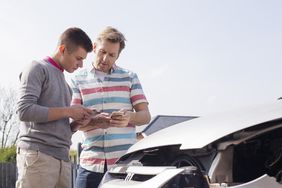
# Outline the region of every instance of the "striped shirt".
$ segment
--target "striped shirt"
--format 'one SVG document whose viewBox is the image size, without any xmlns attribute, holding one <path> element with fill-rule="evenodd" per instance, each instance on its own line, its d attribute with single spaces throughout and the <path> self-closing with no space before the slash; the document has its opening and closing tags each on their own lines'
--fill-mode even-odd
<svg viewBox="0 0 282 188">
<path fill-rule="evenodd" d="M 133 106 L 140 103 L 148 103 L 142 89 L 140 82 L 136 74 L 132 72 L 114 65 L 110 73 L 105 75 L 103 79 L 99 78 L 94 69 L 83 69 L 75 74 L 70 84 L 73 91 L 72 105 L 83 105 L 92 109 L 95 109 L 100 112 L 105 112 L 109 113 L 123 109 L 130 111 L 133 111 Z M 90 171 L 104 173 L 104 163 L 106 162 L 108 169 L 117 161 L 117 159 L 123 155 L 131 145 L 135 143 L 136 139 L 135 126 L 129 125 L 126 127 L 120 128 L 114 127 L 103 129 L 95 129 L 87 132 L 83 132 L 85 138 L 82 147 L 82 151 L 80 157 L 80 166 Z"/>
</svg>

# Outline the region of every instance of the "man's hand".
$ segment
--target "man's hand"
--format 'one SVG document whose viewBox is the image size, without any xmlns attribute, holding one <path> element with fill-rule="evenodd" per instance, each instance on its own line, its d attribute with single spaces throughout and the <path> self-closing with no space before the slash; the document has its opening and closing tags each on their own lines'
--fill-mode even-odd
<svg viewBox="0 0 282 188">
<path fill-rule="evenodd" d="M 128 124 L 130 120 L 131 114 L 133 112 L 122 110 L 115 112 L 112 113 L 110 122 L 110 126 L 113 127 L 124 127 L 128 126 Z"/>
<path fill-rule="evenodd" d="M 75 105 L 77 106 L 65 107 L 57 107 L 49 108 L 48 113 L 48 121 L 54 121 L 65 118 L 70 118 L 74 121 L 81 120 L 91 117 L 92 113 L 93 113 L 92 110 L 91 110 L 80 105 Z"/>
<path fill-rule="evenodd" d="M 72 132 L 75 132 L 80 129 L 80 127 L 86 126 L 91 120 L 90 116 L 89 118 L 81 119 L 83 120 L 74 121 L 70 124 Z"/>
<path fill-rule="evenodd" d="M 109 114 L 107 113 L 102 112 L 102 113 L 97 114 L 93 116 L 92 117 L 92 122 L 96 124 L 108 124 L 110 120 Z"/>
<path fill-rule="evenodd" d="M 110 121 L 111 119 L 108 113 L 99 113 L 97 114 L 93 114 L 91 117 L 91 121 L 87 124 L 79 127 L 79 130 L 84 131 L 90 131 L 94 129 L 100 129 L 98 128 L 105 129 L 110 127 Z"/>
<path fill-rule="evenodd" d="M 82 106 L 77 105 L 75 106 L 71 106 L 69 109 L 70 118 L 71 118 L 75 121 L 79 121 L 83 120 L 82 121 L 86 119 L 89 119 L 93 113 L 94 112 L 90 109 L 86 108 Z"/>
</svg>

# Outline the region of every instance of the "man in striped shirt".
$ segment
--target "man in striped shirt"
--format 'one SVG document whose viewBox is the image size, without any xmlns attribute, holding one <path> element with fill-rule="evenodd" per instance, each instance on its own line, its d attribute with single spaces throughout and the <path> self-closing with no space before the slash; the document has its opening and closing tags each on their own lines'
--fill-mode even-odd
<svg viewBox="0 0 282 188">
<path fill-rule="evenodd" d="M 76 188 L 93 188 L 98 186 L 106 170 L 110 168 L 127 150 L 136 140 L 135 126 L 142 125 L 148 123 L 151 118 L 146 98 L 143 92 L 142 87 L 136 74 L 130 71 L 120 67 L 115 63 L 125 46 L 125 39 L 122 33 L 113 27 L 108 27 L 100 33 L 93 45 L 93 50 L 96 57 L 91 68 L 82 70 L 75 75 L 71 81 L 71 86 L 73 90 L 73 94 L 72 105 L 83 105 L 94 110 L 98 113 L 89 124 L 85 126 L 77 127 L 84 132 L 85 139 L 82 145 L 82 151 L 80 157 L 80 166 L 78 173 L 76 184 Z"/>
</svg>

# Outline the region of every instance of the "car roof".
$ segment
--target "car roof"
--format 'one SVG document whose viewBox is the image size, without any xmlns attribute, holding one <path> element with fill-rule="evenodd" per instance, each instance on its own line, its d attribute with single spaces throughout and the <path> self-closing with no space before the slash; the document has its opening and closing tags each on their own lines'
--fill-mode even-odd
<svg viewBox="0 0 282 188">
<path fill-rule="evenodd" d="M 209 115 L 197 118 L 174 125 L 156 132 L 149 136 L 137 142 L 137 143 L 130 147 L 127 153 L 131 153 L 140 150 L 157 147 L 163 146 L 174 145 L 181 145 L 180 149 L 194 149 L 201 148 L 225 136 L 238 131 L 252 126 L 282 118 L 282 100 L 278 100 L 270 103 L 252 106 L 247 107 Z"/>
</svg>

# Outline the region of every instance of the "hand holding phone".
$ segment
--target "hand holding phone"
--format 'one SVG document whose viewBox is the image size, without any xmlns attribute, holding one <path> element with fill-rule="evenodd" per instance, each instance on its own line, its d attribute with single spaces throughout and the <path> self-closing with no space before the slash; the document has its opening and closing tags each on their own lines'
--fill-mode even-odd
<svg viewBox="0 0 282 188">
<path fill-rule="evenodd" d="M 99 114 L 102 112 L 100 112 L 95 109 L 93 109 L 92 112 L 92 117 L 94 117 Z"/>
<path fill-rule="evenodd" d="M 110 114 L 111 119 L 115 119 L 120 118 L 124 115 L 124 112 L 122 111 L 116 111 L 112 112 L 111 116 Z"/>
</svg>

